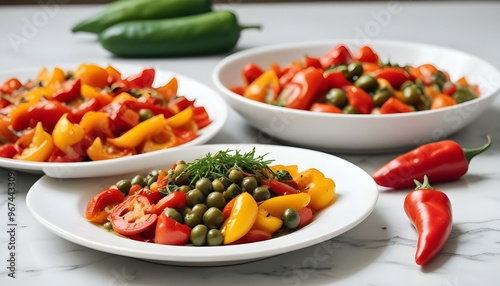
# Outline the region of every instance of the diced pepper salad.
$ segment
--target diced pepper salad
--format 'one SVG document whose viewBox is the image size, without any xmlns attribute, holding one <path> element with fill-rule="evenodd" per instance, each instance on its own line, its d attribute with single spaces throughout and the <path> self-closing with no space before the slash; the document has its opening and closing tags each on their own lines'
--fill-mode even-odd
<svg viewBox="0 0 500 286">
<path fill-rule="evenodd" d="M 228 87 L 234 92 L 246 98 L 273 105 L 296 109 L 318 112 L 354 114 L 386 114 L 410 112 L 442 108 L 459 104 L 476 98 L 480 96 L 478 85 L 470 84 L 464 76 L 455 81 L 451 80 L 448 73 L 429 63 L 414 66 L 383 62 L 375 50 L 368 46 L 363 46 L 354 52 L 345 45 L 341 44 L 320 55 L 307 55 L 302 59 L 298 59 L 284 66 L 272 62 L 267 69 L 252 63 L 246 63 L 241 72 L 243 85 Z"/>
<path fill-rule="evenodd" d="M 105 160 L 149 152 L 181 145 L 198 137 L 200 130 L 210 124 L 211 120 L 205 108 L 177 93 L 178 83 L 175 77 L 160 87 L 153 87 L 156 71 L 152 68 L 146 68 L 136 74 L 125 76 L 111 65 L 103 67 L 95 64 L 82 64 L 73 71 L 66 71 L 58 67 L 52 69 L 42 68 L 35 78 L 22 82 L 17 78 L 10 78 L 0 85 L 0 157 L 37 162 L 76 162 Z"/>
<path fill-rule="evenodd" d="M 222 150 L 190 162 L 179 160 L 168 169 L 155 169 L 146 174 L 139 174 L 129 178 L 124 178 L 95 195 L 88 203 L 85 212 L 85 218 L 90 222 L 100 226 L 109 231 L 130 239 L 152 243 L 171 245 L 211 246 L 230 245 L 261 241 L 284 235 L 299 229 L 310 223 L 318 212 L 333 204 L 335 195 L 335 182 L 313 167 L 299 172 L 298 165 L 270 165 L 273 161 L 265 158 L 266 155 L 256 155 L 254 149 L 245 153 L 238 150 Z"/>
</svg>

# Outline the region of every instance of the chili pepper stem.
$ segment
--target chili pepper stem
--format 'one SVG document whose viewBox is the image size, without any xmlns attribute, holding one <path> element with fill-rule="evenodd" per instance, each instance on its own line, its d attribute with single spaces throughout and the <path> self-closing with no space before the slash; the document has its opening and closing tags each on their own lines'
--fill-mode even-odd
<svg viewBox="0 0 500 286">
<path fill-rule="evenodd" d="M 424 175 L 424 179 L 422 183 L 417 180 L 414 180 L 416 186 L 415 188 L 416 190 L 429 189 L 433 189 L 430 184 L 428 179 L 427 175 Z"/>
<path fill-rule="evenodd" d="M 247 29 L 256 29 L 260 30 L 261 29 L 261 25 L 257 25 L 258 24 L 254 25 L 239 25 L 240 32 L 241 31 Z"/>
<path fill-rule="evenodd" d="M 470 162 L 472 158 L 481 153 L 485 151 L 491 147 L 492 140 L 491 139 L 489 135 L 487 135 L 487 138 L 488 142 L 484 145 L 480 147 L 476 148 L 469 149 L 467 148 L 463 148 L 464 154 L 466 158 L 467 161 Z"/>
</svg>

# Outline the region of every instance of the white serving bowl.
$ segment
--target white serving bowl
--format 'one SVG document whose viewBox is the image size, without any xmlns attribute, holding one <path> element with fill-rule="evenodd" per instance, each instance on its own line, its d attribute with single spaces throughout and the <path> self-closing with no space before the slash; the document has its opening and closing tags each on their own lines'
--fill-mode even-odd
<svg viewBox="0 0 500 286">
<path fill-rule="evenodd" d="M 320 56 L 330 49 L 340 44 L 345 44 L 353 53 L 361 46 L 354 41 L 344 40 L 323 41 L 282 44 L 255 48 L 235 53 L 221 60 L 214 69 L 212 78 L 215 85 L 229 105 L 246 119 L 251 126 L 284 143 L 305 147 L 349 153 L 375 153 L 402 150 L 429 142 L 440 140 L 462 129 L 478 117 L 494 100 L 500 89 L 500 71 L 487 62 L 470 54 L 448 48 L 408 42 L 384 41 L 371 41 L 369 44 L 379 56 L 381 60 L 404 65 L 434 64 L 438 69 L 448 72 L 452 81 L 456 81 L 460 76 L 465 76 L 470 83 L 479 85 L 481 96 L 476 99 L 450 107 L 434 110 L 395 114 L 330 114 L 291 109 L 258 102 L 243 97 L 231 91 L 228 87 L 242 85 L 241 71 L 245 64 L 252 62 L 267 70 L 272 62 L 285 66 L 294 60 L 302 60 L 305 55 Z"/>
</svg>

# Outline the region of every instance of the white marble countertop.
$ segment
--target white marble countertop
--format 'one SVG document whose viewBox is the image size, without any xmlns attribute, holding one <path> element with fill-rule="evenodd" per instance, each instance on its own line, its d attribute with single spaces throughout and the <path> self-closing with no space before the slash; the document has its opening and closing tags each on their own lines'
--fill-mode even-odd
<svg viewBox="0 0 500 286">
<path fill-rule="evenodd" d="M 199 268 L 162 265 L 96 251 L 67 241 L 53 234 L 34 219 L 26 207 L 25 198 L 30 187 L 39 177 L 17 172 L 15 201 L 17 229 L 14 241 L 10 236 L 8 225 L 7 194 L 8 182 L 13 177 L 6 168 L 0 170 L 0 285 L 303 285 L 498 285 L 500 277 L 500 169 L 500 126 L 500 99 L 470 126 L 451 137 L 465 147 L 482 146 L 486 133 L 491 136 L 494 143 L 491 149 L 472 160 L 468 174 L 458 181 L 437 186 L 449 195 L 454 207 L 454 222 L 451 237 L 439 256 L 425 267 L 418 267 L 413 260 L 417 235 L 403 211 L 402 204 L 406 192 L 381 192 L 376 208 L 366 220 L 351 230 L 331 240 L 300 250 L 259 261 L 233 266 Z M 243 4 L 236 1 L 218 1 L 217 7 L 235 10 L 242 23 L 261 23 L 262 31 L 243 31 L 237 50 L 275 43 L 340 38 L 384 39 L 413 41 L 450 47 L 474 54 L 500 68 L 500 2 L 335 2 L 324 2 L 300 4 Z M 0 6 L 0 71 L 70 62 L 99 61 L 153 65 L 189 76 L 212 87 L 211 70 L 223 56 L 175 59 L 129 60 L 113 58 L 88 35 L 73 35 L 69 28 L 79 20 L 96 12 L 101 6 L 59 6 L 60 1 L 42 1 L 45 5 L 23 6 Z M 257 134 L 238 114 L 231 112 L 226 126 L 210 143 L 246 143 Z M 356 155 L 334 154 L 357 164 L 370 174 L 396 153 L 374 155 Z M 9 247 L 13 243 L 16 248 L 15 269 L 9 269 Z M 9 276 L 14 271 L 15 279 Z"/>
</svg>

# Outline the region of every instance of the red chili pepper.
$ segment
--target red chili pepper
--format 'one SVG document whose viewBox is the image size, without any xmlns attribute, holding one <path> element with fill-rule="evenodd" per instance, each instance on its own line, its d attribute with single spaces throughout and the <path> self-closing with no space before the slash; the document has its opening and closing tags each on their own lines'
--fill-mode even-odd
<svg viewBox="0 0 500 286">
<path fill-rule="evenodd" d="M 267 179 L 269 180 L 264 180 L 262 181 L 262 185 L 266 185 L 268 186 L 270 191 L 276 195 L 281 196 L 291 194 L 299 193 L 300 191 L 296 188 L 295 188 L 288 184 L 274 179 Z"/>
<path fill-rule="evenodd" d="M 446 194 L 431 187 L 429 184 L 427 176 L 424 176 L 424 181 L 421 183 L 415 180 L 417 187 L 407 195 L 404 201 L 404 208 L 405 212 L 418 232 L 417 249 L 416 247 L 415 262 L 419 265 L 423 265 L 427 263 L 439 253 L 446 243 L 452 230 L 452 208 L 451 203 Z"/>
<path fill-rule="evenodd" d="M 316 57 L 306 56 L 305 55 L 304 62 L 305 67 L 312 67 L 321 69 L 322 67 L 320 59 Z"/>
<path fill-rule="evenodd" d="M 362 46 L 356 53 L 354 56 L 354 59 L 360 62 L 367 63 L 365 62 L 378 64 L 379 60 L 378 56 L 371 47 L 367 46 Z"/>
<path fill-rule="evenodd" d="M 341 87 L 352 85 L 352 84 L 345 76 L 343 72 L 339 70 L 334 70 L 336 71 L 329 72 L 326 76 L 325 78 L 329 88 L 331 89 L 334 88 L 343 88 Z"/>
<path fill-rule="evenodd" d="M 387 163 L 375 172 L 372 177 L 378 185 L 398 189 L 409 188 L 413 186 L 413 180 L 421 180 L 426 174 L 431 182 L 437 183 L 456 180 L 466 174 L 471 159 L 475 156 L 487 150 L 491 145 L 491 138 L 487 136 L 488 142 L 479 148 L 471 149 L 462 148 L 459 144 L 451 140 L 446 140 L 425 144 L 393 159 Z"/>
</svg>

